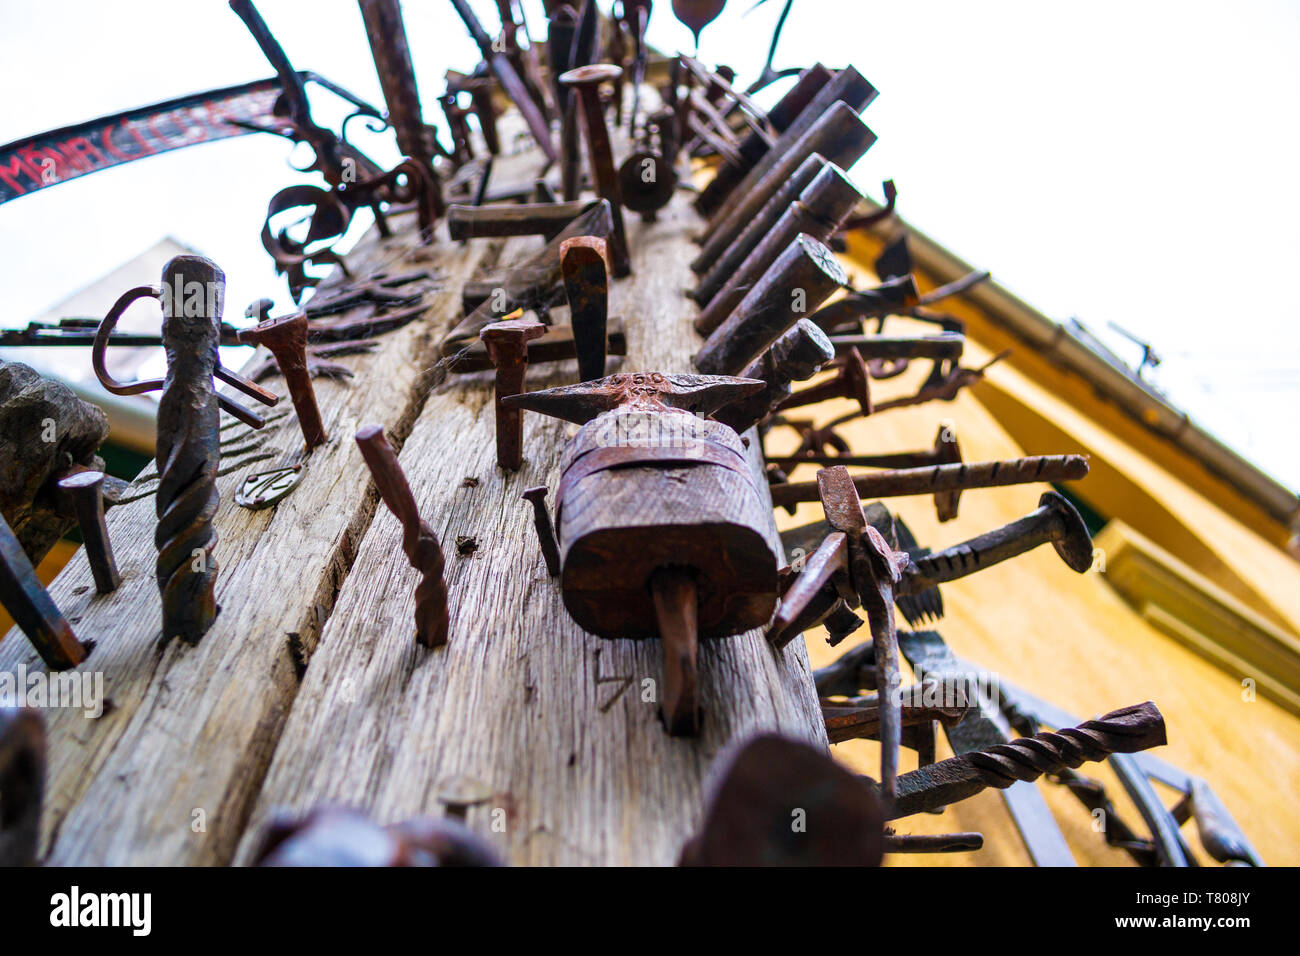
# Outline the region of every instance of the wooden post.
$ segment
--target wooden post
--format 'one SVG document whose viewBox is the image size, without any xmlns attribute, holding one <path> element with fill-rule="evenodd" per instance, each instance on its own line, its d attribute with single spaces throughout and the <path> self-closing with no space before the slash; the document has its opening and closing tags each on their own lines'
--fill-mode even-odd
<svg viewBox="0 0 1300 956">
<path fill-rule="evenodd" d="M 113 594 L 97 595 L 85 561 L 72 560 L 49 591 L 80 633 L 97 644 L 77 673 L 101 676 L 108 705 L 97 718 L 71 707 L 48 708 L 49 772 L 41 851 L 57 865 L 248 863 L 273 810 L 346 803 L 385 823 L 423 814 L 457 814 L 515 864 L 671 864 L 700 821 L 712 759 L 733 739 L 770 729 L 827 747 L 803 642 L 773 653 L 759 630 L 700 644 L 699 693 L 708 710 L 698 738 L 667 736 L 641 683 L 664 672 L 660 641 L 609 641 L 584 633 L 570 618 L 538 550 L 525 488 L 557 484 L 567 425 L 538 415 L 525 416 L 523 468 L 511 474 L 496 468 L 490 371 L 452 377 L 430 389 L 440 338 L 458 318 L 460 288 L 481 260 L 505 264 L 539 248 L 536 236 L 451 243 L 441 223 L 434 246 L 421 246 L 413 214 L 393 216 L 394 238 L 370 237 L 347 258 L 355 275 L 427 269 L 443 277 L 424 319 L 381 337 L 378 351 L 350 359 L 352 381 L 316 380 L 317 397 L 331 440 L 306 456 L 292 411 L 276 409 L 262 433 L 235 424 L 222 433 L 217 597 L 223 611 L 199 645 L 159 644 L 157 592 L 153 579 L 153 502 L 146 498 L 111 509 L 107 519 L 124 582 Z M 700 340 L 690 325 L 696 309 L 682 294 L 700 220 L 679 194 L 654 223 L 627 223 L 635 275 L 611 288 L 611 313 L 627 317 L 628 356 L 615 369 L 687 372 Z M 381 423 L 397 448 L 420 510 L 446 548 L 452 642 L 432 651 L 410 640 L 417 573 L 406 562 L 397 519 L 382 507 L 351 435 L 364 423 Z M 305 460 L 302 485 L 272 509 L 251 512 L 235 505 L 232 492 L 247 473 Z M 41 666 L 21 633 L 0 641 L 0 672 Z M 577 381 L 577 362 L 531 367 L 529 390 Z M 503 181 L 535 164 L 535 154 L 497 160 Z M 151 468 L 133 487 L 144 493 L 157 486 Z"/>
</svg>

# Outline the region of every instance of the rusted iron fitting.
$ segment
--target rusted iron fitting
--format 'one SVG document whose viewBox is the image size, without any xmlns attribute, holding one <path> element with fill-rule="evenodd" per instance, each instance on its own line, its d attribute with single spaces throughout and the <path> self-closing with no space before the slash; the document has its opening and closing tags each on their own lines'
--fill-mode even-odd
<svg viewBox="0 0 1300 956">
<path fill-rule="evenodd" d="M 86 658 L 89 648 L 76 638 L 70 625 L 41 583 L 30 560 L 4 517 L 0 513 L 0 602 L 26 636 L 50 670 L 65 670 L 75 667 Z"/>
<path fill-rule="evenodd" d="M 828 297 L 847 283 L 847 275 L 831 251 L 812 236 L 801 234 L 792 241 L 748 292 L 730 315 L 708 338 L 694 360 L 696 367 L 705 374 L 738 374 L 798 320 L 809 315 Z"/>
<path fill-rule="evenodd" d="M 522 437 L 523 425 L 522 412 L 517 408 L 504 404 L 503 399 L 524 392 L 528 362 L 527 342 L 545 335 L 546 326 L 535 319 L 521 318 L 492 323 L 482 330 L 480 336 L 496 369 L 494 392 L 497 456 L 498 466 L 509 471 L 518 470 L 522 464 Z"/>
<path fill-rule="evenodd" d="M 448 593 L 444 577 L 445 559 L 437 537 L 427 523 L 421 519 L 417 505 L 403 470 L 380 425 L 367 425 L 356 432 L 355 439 L 385 505 L 398 519 L 402 526 L 402 547 L 412 567 L 422 575 L 416 590 L 415 622 L 417 643 L 429 648 L 435 648 L 447 644 L 449 637 Z"/>
<path fill-rule="evenodd" d="M 569 87 L 574 91 L 582 116 L 592 181 L 597 195 L 609 202 L 613 221 L 613 231 L 610 238 L 610 253 L 615 277 L 621 278 L 631 274 L 631 264 L 622 215 L 618 176 L 614 161 L 609 132 L 600 98 L 599 87 L 604 83 L 613 81 L 622 76 L 621 68 L 608 64 L 591 64 L 568 71 L 559 77 L 559 82 Z"/>
<path fill-rule="evenodd" d="M 104 518 L 104 504 L 102 490 L 106 475 L 101 471 L 83 470 L 64 477 L 58 483 L 59 489 L 70 496 L 82 536 L 87 558 L 98 593 L 107 594 L 116 589 L 122 581 L 116 565 Z"/>
<path fill-rule="evenodd" d="M 561 570 L 560 555 L 550 514 L 545 503 L 547 489 L 544 485 L 525 489 L 521 497 L 531 503 L 536 531 L 549 576 L 558 577 Z"/>
<path fill-rule="evenodd" d="M 309 322 L 306 312 L 301 312 L 268 321 L 239 332 L 240 343 L 266 347 L 272 354 L 288 388 L 308 452 L 328 441 L 315 394 L 308 362 L 307 349 Z"/>
</svg>

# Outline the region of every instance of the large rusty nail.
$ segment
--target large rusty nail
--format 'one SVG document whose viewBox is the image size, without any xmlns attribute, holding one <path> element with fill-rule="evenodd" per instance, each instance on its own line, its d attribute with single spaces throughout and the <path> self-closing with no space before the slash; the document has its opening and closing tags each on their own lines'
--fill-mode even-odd
<svg viewBox="0 0 1300 956">
<path fill-rule="evenodd" d="M 522 464 L 522 410 L 501 403 L 503 398 L 524 393 L 526 372 L 528 364 L 527 342 L 545 334 L 547 326 L 535 319 L 520 318 L 492 323 L 479 332 L 496 369 L 494 398 L 498 466 L 508 470 L 518 470 Z"/>
<path fill-rule="evenodd" d="M 809 378 L 833 357 L 833 349 L 823 332 L 809 320 L 801 319 L 757 359 L 742 371 L 740 377 L 765 382 L 765 389 L 727 405 L 713 417 L 739 432 L 743 432 L 763 419 L 784 399 L 790 395 L 791 382 Z"/>
<path fill-rule="evenodd" d="M 1087 457 L 1078 455 L 1032 456 L 1022 458 L 973 463 L 949 464 L 920 468 L 910 468 L 855 475 L 853 480 L 861 498 L 876 498 L 933 494 L 947 491 L 997 487 L 1037 482 L 1058 482 L 1082 479 L 1088 472 Z M 813 482 L 793 482 L 771 486 L 771 492 L 775 507 L 818 500 L 817 483 Z"/>
<path fill-rule="evenodd" d="M 76 666 L 87 657 L 88 648 L 77 639 L 71 627 L 42 585 L 28 557 L 5 519 L 0 514 L 0 602 L 32 644 L 50 670 L 65 670 Z"/>
<path fill-rule="evenodd" d="M 666 730 L 672 736 L 695 736 L 701 727 L 697 683 L 698 623 L 698 595 L 696 582 L 691 572 L 678 568 L 661 568 L 651 576 L 650 585 L 658 628 L 665 655 L 664 684 L 661 707 Z"/>
<path fill-rule="evenodd" d="M 470 95 L 472 104 L 471 108 L 478 120 L 480 130 L 489 153 L 493 156 L 499 155 L 501 150 L 499 136 L 497 131 L 495 110 L 491 95 L 493 84 L 491 80 L 486 78 L 473 78 L 460 81 L 459 86 Z"/>
<path fill-rule="evenodd" d="M 372 424 L 363 427 L 355 433 L 355 439 L 385 505 L 399 520 L 402 526 L 402 547 L 412 567 L 421 573 L 421 580 L 416 589 L 415 621 L 417 643 L 432 648 L 447 644 L 449 637 L 448 593 L 444 577 L 445 560 L 438 539 L 428 524 L 421 519 L 416 502 L 396 454 L 386 439 L 382 425 Z"/>
<path fill-rule="evenodd" d="M 110 593 L 120 585 L 121 578 L 117 568 L 105 523 L 102 490 L 105 477 L 103 472 L 89 470 L 77 472 L 59 480 L 58 487 L 70 495 L 85 546 L 85 550 L 97 591 L 102 594 Z"/>
<path fill-rule="evenodd" d="M 867 150 L 876 137 L 852 108 L 838 101 L 790 150 L 773 168 L 736 206 L 733 212 L 712 231 L 703 245 L 700 257 L 707 264 L 721 257 L 727 248 L 733 244 L 747 225 L 760 214 L 763 206 L 796 171 L 810 155 L 819 154 L 843 169 L 850 168 Z"/>
<path fill-rule="evenodd" d="M 765 207 L 761 217 L 765 220 L 762 228 L 747 228 L 701 281 L 696 301 L 706 306 L 696 320 L 695 329 L 705 336 L 723 322 L 749 289 L 767 270 L 789 243 L 802 233 L 826 243 L 844 217 L 848 215 L 861 199 L 861 193 L 838 166 L 823 161 L 810 182 L 790 201 L 782 202 L 784 195 L 775 196 L 776 203 Z M 777 217 L 773 223 L 771 215 L 774 211 Z"/>
<path fill-rule="evenodd" d="M 264 346 L 272 353 L 281 372 L 284 376 L 306 445 L 306 450 L 310 451 L 328 440 L 316 399 L 307 361 L 308 319 L 305 312 L 298 312 L 291 315 L 277 319 L 240 331 L 238 340 L 247 344 Z"/>
<path fill-rule="evenodd" d="M 748 292 L 727 319 L 714 330 L 695 357 L 696 368 L 707 374 L 737 375 L 798 320 L 810 314 L 829 296 L 847 283 L 847 275 L 831 251 L 812 236 L 801 234 L 792 241 Z"/>
<path fill-rule="evenodd" d="M 916 559 L 900 587 L 900 593 L 914 593 L 928 587 L 959 578 L 1017 556 L 1046 543 L 1051 543 L 1067 566 L 1079 573 L 1087 572 L 1094 562 L 1092 541 L 1086 525 L 1072 504 L 1056 491 L 1048 491 L 1041 496 L 1038 509 L 1023 518 L 954 546 Z"/>
<path fill-rule="evenodd" d="M 605 377 L 607 339 L 609 266 L 606 240 L 595 236 L 581 236 L 564 240 L 560 247 L 561 269 L 570 310 L 572 329 L 581 382 Z"/>
<path fill-rule="evenodd" d="M 968 831 L 945 834 L 901 834 L 887 833 L 884 837 L 884 850 L 885 854 L 896 853 L 946 853 L 976 851 L 983 848 L 984 842 L 983 835 L 978 832 Z"/>
<path fill-rule="evenodd" d="M 610 251 L 615 276 L 621 278 L 631 274 L 631 265 L 621 210 L 621 201 L 617 172 L 614 162 L 609 132 L 605 119 L 598 88 L 602 83 L 615 80 L 622 75 L 622 68 L 609 64 L 591 64 L 568 71 L 559 77 L 559 82 L 575 90 L 582 114 L 592 178 L 597 195 L 610 203 L 614 226 Z"/>
<path fill-rule="evenodd" d="M 835 348 L 837 356 L 846 354 L 852 349 L 856 349 L 868 362 L 881 361 L 896 362 L 914 359 L 926 359 L 936 361 L 959 361 L 964 351 L 965 336 L 959 333 L 943 333 L 935 336 L 912 337 L 871 335 L 866 334 L 830 335 L 830 341 Z M 834 305 L 825 307 L 818 312 L 826 312 Z M 817 323 L 817 313 L 809 320 Z"/>
<path fill-rule="evenodd" d="M 1019 781 L 1033 781 L 1043 774 L 1076 767 L 1087 761 L 1098 761 L 1116 753 L 1135 753 L 1167 743 L 1164 719 L 1152 701 L 1113 711 L 1075 727 L 1065 727 L 1000 744 L 986 751 L 975 750 L 899 776 L 897 799 L 886 809 L 888 819 L 937 810 L 970 797 L 989 787 L 1004 789 Z"/>
<path fill-rule="evenodd" d="M 531 503 L 534 515 L 534 523 L 549 576 L 558 577 L 561 571 L 560 555 L 550 514 L 545 503 L 547 489 L 544 485 L 525 489 L 521 497 Z"/>
</svg>

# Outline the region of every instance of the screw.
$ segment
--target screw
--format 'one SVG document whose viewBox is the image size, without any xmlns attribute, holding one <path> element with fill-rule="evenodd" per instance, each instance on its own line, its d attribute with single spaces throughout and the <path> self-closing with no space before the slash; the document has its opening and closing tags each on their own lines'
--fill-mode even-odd
<svg viewBox="0 0 1300 956">
<path fill-rule="evenodd" d="M 623 72 L 620 67 L 609 64 L 591 64 L 568 71 L 559 77 L 559 82 L 575 90 L 582 114 L 592 178 L 597 195 L 610 202 L 614 225 L 610 250 L 615 276 L 621 278 L 631 274 L 631 266 L 622 215 L 618 179 L 610 141 L 599 93 L 599 86 L 604 82 L 616 80 Z"/>
<path fill-rule="evenodd" d="M 580 381 L 591 381 L 605 376 L 608 311 L 608 276 L 609 268 L 606 240 L 591 235 L 566 239 L 561 243 L 559 253 L 565 289 L 570 309 L 573 338 L 578 361 Z"/>
<path fill-rule="evenodd" d="M 303 311 L 292 315 L 262 323 L 252 328 L 239 331 L 239 339 L 242 343 L 265 346 L 272 354 L 286 382 L 306 444 L 306 450 L 310 451 L 329 440 L 321 418 L 307 362 L 308 318 Z"/>
<path fill-rule="evenodd" d="M 764 381 L 765 389 L 725 407 L 713 417 L 741 433 L 760 422 L 782 401 L 789 396 L 791 381 L 808 379 L 833 357 L 833 348 L 824 333 L 808 319 L 801 319 L 758 358 L 740 373 L 740 377 Z"/>
<path fill-rule="evenodd" d="M 505 397 L 521 394 L 525 391 L 525 377 L 528 364 L 527 341 L 544 336 L 547 327 L 535 319 L 520 318 L 492 323 L 479 332 L 496 369 L 494 398 L 498 465 L 507 470 L 516 470 L 522 466 L 522 433 L 523 423 L 521 410 L 501 403 Z"/>
<path fill-rule="evenodd" d="M 1072 504 L 1056 491 L 1047 491 L 1040 497 L 1039 508 L 1025 517 L 962 543 L 917 559 L 904 578 L 900 593 L 914 593 L 927 587 L 966 576 L 976 571 L 1015 557 L 1050 541 L 1066 565 L 1078 573 L 1085 573 L 1092 566 L 1092 540 L 1085 524 Z"/>
<path fill-rule="evenodd" d="M 42 585 L 28 557 L 8 524 L 0 513 L 0 603 L 9 613 L 51 670 L 66 670 L 74 667 L 87 657 L 88 648 L 77 639 L 69 624 Z"/>
<path fill-rule="evenodd" d="M 898 794 L 892 806 L 886 808 L 889 819 L 936 810 L 974 795 L 989 787 L 1006 788 L 1019 781 L 1030 781 L 1065 768 L 1076 768 L 1086 761 L 1097 761 L 1116 753 L 1135 753 L 1167 743 L 1164 719 L 1152 701 L 1116 710 L 1072 728 L 1063 728 L 960 755 L 903 775 L 898 779 Z"/>
<path fill-rule="evenodd" d="M 98 592 L 102 594 L 110 593 L 120 585 L 121 578 L 116 565 L 104 518 L 102 486 L 106 476 L 101 471 L 80 471 L 59 480 L 57 487 L 70 494 L 84 542 L 87 557 Z"/>
<path fill-rule="evenodd" d="M 418 508 L 403 470 L 380 425 L 366 425 L 355 433 L 355 440 L 369 469 L 385 505 L 401 521 L 403 532 L 402 547 L 410 563 L 422 576 L 416 591 L 415 617 L 417 642 L 423 646 L 433 648 L 446 645 L 449 635 L 448 593 L 444 577 L 445 560 L 438 539 L 428 524 L 420 518 Z"/>
<path fill-rule="evenodd" d="M 561 573 L 561 564 L 559 551 L 550 515 L 545 503 L 547 489 L 544 485 L 525 489 L 522 498 L 530 502 L 533 508 L 535 526 L 541 550 L 550 576 L 555 577 Z"/>
<path fill-rule="evenodd" d="M 951 491 L 1005 486 L 1037 482 L 1058 482 L 1081 479 L 1088 474 L 1087 456 L 1075 455 L 1033 456 L 988 462 L 947 464 L 923 468 L 909 468 L 854 475 L 853 480 L 861 498 L 877 498 L 929 494 Z M 818 488 L 815 482 L 795 482 L 773 485 L 770 490 L 775 507 L 791 506 L 798 503 L 818 500 Z"/>
</svg>

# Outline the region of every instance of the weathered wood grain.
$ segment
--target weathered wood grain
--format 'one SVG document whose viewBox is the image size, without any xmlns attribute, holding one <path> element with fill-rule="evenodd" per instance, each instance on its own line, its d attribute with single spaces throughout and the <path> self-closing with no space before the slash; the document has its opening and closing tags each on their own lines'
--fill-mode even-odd
<svg viewBox="0 0 1300 956">
<path fill-rule="evenodd" d="M 699 739 L 671 738 L 659 724 L 656 703 L 642 701 L 643 682 L 663 674 L 659 641 L 603 640 L 580 631 L 564 611 L 558 583 L 546 575 L 522 490 L 540 483 L 556 488 L 563 442 L 575 427 L 536 415 L 525 417 L 525 467 L 511 475 L 495 468 L 490 377 L 479 375 L 449 380 L 430 396 L 400 455 L 421 510 L 447 548 L 452 633 L 450 646 L 430 652 L 413 644 L 411 629 L 415 575 L 399 552 L 397 519 L 381 512 L 368 530 L 296 698 L 237 859 L 247 863 L 258 841 L 258 832 L 277 808 L 298 812 L 325 801 L 360 807 L 386 822 L 463 805 L 467 822 L 492 840 L 516 864 L 671 864 L 702 813 L 702 787 L 712 759 L 730 740 L 765 728 L 826 744 L 802 641 L 773 653 L 758 630 L 701 644 L 701 699 L 708 713 Z M 652 223 L 628 223 L 635 276 L 613 285 L 611 309 L 627 318 L 628 370 L 686 371 L 699 340 L 689 324 L 695 309 L 684 295 L 696 218 L 680 196 Z M 530 370 L 530 389 L 576 381 L 575 361 Z M 474 540 L 473 553 L 457 556 L 456 540 Z"/>
<path fill-rule="evenodd" d="M 50 760 L 42 843 L 50 863 L 103 864 L 207 864 L 228 862 L 298 686 L 300 676 L 375 505 L 374 493 L 350 436 L 361 421 L 379 421 L 401 437 L 410 427 L 424 391 L 417 387 L 445 325 L 419 321 L 382 337 L 377 352 L 344 360 L 357 374 L 351 382 L 315 381 L 329 442 L 307 458 L 300 488 L 274 509 L 252 512 L 233 505 L 233 493 L 247 472 L 302 460 L 302 439 L 287 398 L 261 433 L 224 419 L 220 510 L 216 514 L 219 618 L 198 646 L 160 645 L 160 602 L 154 578 L 154 501 L 151 495 L 113 509 L 107 520 L 124 582 L 112 595 L 96 595 L 83 556 L 75 557 L 49 590 L 82 639 L 96 642 L 80 672 L 100 677 L 108 705 L 100 718 L 87 718 L 81 708 L 48 709 Z M 432 317 L 454 313 L 460 284 L 486 249 L 443 242 L 432 249 L 419 248 L 406 230 L 390 241 L 369 240 L 349 258 L 357 273 L 429 268 L 444 275 L 441 291 L 429 297 Z M 14 630 L 0 644 L 0 671 L 37 670 L 40 666 L 23 635 Z M 134 487 L 151 492 L 150 467 Z M 267 383 L 283 392 L 282 379 Z"/>
</svg>

